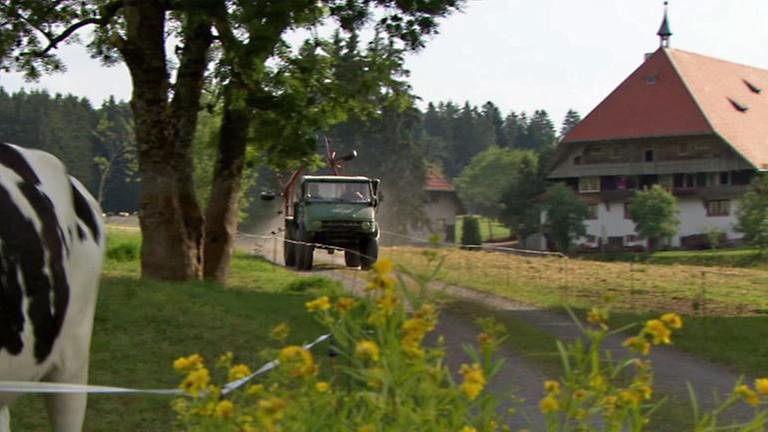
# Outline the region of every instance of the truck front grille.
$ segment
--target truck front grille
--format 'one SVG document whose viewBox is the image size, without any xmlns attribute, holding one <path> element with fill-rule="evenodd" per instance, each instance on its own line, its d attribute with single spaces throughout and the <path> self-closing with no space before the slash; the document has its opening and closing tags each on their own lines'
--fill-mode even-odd
<svg viewBox="0 0 768 432">
<path fill-rule="evenodd" d="M 322 221 L 322 229 L 326 231 L 340 231 L 359 230 L 362 225 L 362 221 L 353 221 L 335 220 L 333 221 Z"/>
</svg>

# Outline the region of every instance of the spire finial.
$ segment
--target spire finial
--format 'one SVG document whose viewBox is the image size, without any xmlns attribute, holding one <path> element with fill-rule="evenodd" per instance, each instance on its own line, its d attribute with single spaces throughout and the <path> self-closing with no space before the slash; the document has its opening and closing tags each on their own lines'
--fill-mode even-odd
<svg viewBox="0 0 768 432">
<path fill-rule="evenodd" d="M 669 40 L 672 33 L 669 26 L 667 14 L 668 6 L 668 1 L 664 1 L 664 11 L 663 20 L 657 34 L 660 38 L 660 47 L 667 48 L 669 47 Z"/>
</svg>

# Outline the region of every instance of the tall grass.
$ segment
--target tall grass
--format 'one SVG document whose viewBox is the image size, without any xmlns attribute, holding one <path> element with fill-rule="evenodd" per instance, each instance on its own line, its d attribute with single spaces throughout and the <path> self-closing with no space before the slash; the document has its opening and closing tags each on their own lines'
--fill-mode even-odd
<svg viewBox="0 0 768 432">
<path fill-rule="evenodd" d="M 290 323 L 293 330 L 288 340 L 298 343 L 310 341 L 320 334 L 321 328 L 305 312 L 304 303 L 322 292 L 339 288 L 337 284 L 325 278 L 303 278 L 258 258 L 240 254 L 234 258 L 232 283 L 228 286 L 202 282 L 174 283 L 149 282 L 139 279 L 139 237 L 135 231 L 110 229 L 107 256 L 98 300 L 91 351 L 90 380 L 91 384 L 140 388 L 175 388 L 179 383 L 179 377 L 172 368 L 172 360 L 195 351 L 213 359 L 229 350 L 238 353 L 240 361 L 257 367 L 267 361 L 257 355 L 263 348 L 274 345 L 269 336 L 270 330 L 281 321 Z M 89 399 L 85 431 L 168 431 L 173 429 L 173 415 L 168 397 L 139 395 L 129 396 L 91 395 Z M 49 431 L 41 398 L 25 396 L 12 406 L 12 428 L 17 431 Z M 291 289 L 300 284 L 302 289 Z"/>
</svg>

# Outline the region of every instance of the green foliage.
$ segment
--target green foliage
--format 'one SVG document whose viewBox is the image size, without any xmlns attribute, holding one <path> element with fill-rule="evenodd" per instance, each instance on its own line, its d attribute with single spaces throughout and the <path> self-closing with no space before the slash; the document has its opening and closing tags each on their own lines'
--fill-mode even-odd
<svg viewBox="0 0 768 432">
<path fill-rule="evenodd" d="M 679 224 L 677 205 L 675 197 L 659 185 L 653 185 L 650 189 L 639 191 L 636 193 L 629 205 L 629 213 L 635 224 L 635 229 L 639 236 L 651 240 L 652 245 L 657 240 L 669 238 L 677 232 L 677 228 Z"/>
<path fill-rule="evenodd" d="M 547 189 L 543 204 L 543 208 L 546 213 L 546 221 L 544 225 L 544 232 L 549 235 L 560 252 L 566 253 L 570 251 L 573 240 L 586 234 L 586 227 L 584 223 L 588 211 L 587 204 L 569 187 L 561 183 L 556 183 Z"/>
<path fill-rule="evenodd" d="M 757 247 L 762 250 L 768 249 L 768 175 L 760 174 L 755 178 L 747 191 L 740 201 L 739 207 L 737 211 L 737 221 L 736 229 L 744 234 L 744 241 Z"/>
<path fill-rule="evenodd" d="M 545 169 L 540 165 L 540 156 L 531 151 L 524 151 L 515 170 L 509 172 L 508 177 L 510 181 L 506 189 L 502 191 L 501 200 L 503 208 L 500 214 L 501 220 L 514 232 L 518 239 L 523 239 L 528 235 L 540 231 L 540 220 L 541 206 L 538 199 L 545 189 Z"/>
<path fill-rule="evenodd" d="M 425 283 L 413 291 L 395 282 L 389 261 L 380 259 L 369 279 L 368 289 L 362 298 L 321 296 L 306 304 L 307 309 L 330 334 L 336 356 L 329 361 L 318 361 L 313 353 L 297 345 L 286 344 L 281 340 L 286 327 L 276 328 L 277 349 L 265 350 L 265 357 L 280 359 L 278 367 L 260 378 L 259 382 L 223 397 L 217 392 L 207 392 L 210 387 L 250 373 L 250 367 L 232 361 L 232 356 L 226 356 L 209 369 L 199 356 L 181 357 L 173 366 L 185 376 L 182 386 L 194 397 L 177 400 L 173 405 L 183 430 L 198 431 L 273 430 L 368 431 L 468 431 L 501 426 L 496 399 L 485 387 L 502 362 L 492 356 L 504 339 L 503 330 L 496 323 L 486 320 L 480 323 L 484 331 L 479 337 L 479 346 L 466 348 L 471 361 L 454 370 L 461 378 L 455 379 L 446 362 L 444 342 L 426 345 L 423 340 L 436 327 L 438 310 L 427 302 Z"/>
<path fill-rule="evenodd" d="M 455 182 L 460 197 L 463 203 L 473 211 L 488 217 L 495 218 L 505 209 L 505 205 L 500 199 L 504 193 L 514 188 L 524 188 L 523 183 L 530 183 L 531 179 L 526 177 L 532 170 L 537 171 L 537 155 L 533 152 L 492 146 L 475 155 Z"/>
<path fill-rule="evenodd" d="M 482 240 L 478 217 L 469 215 L 471 216 L 465 216 L 462 220 L 462 225 L 461 244 L 464 246 L 478 246 L 482 244 Z"/>
</svg>

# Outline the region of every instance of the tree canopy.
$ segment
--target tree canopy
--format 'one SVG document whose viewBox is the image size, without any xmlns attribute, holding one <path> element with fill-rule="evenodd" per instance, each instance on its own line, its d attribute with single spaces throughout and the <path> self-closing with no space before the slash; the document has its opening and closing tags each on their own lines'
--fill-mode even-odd
<svg viewBox="0 0 768 432">
<path fill-rule="evenodd" d="M 736 230 L 744 234 L 743 240 L 763 250 L 768 249 L 768 175 L 762 174 L 755 177 L 755 178 L 747 191 L 740 201 L 739 207 L 736 213 L 738 221 L 736 225 Z"/>
<path fill-rule="evenodd" d="M 676 199 L 670 192 L 658 185 L 654 185 L 649 189 L 643 190 L 636 193 L 629 205 L 629 213 L 635 224 L 635 229 L 639 236 L 650 240 L 652 249 L 658 241 L 670 237 L 676 233 L 679 223 Z"/>
</svg>

